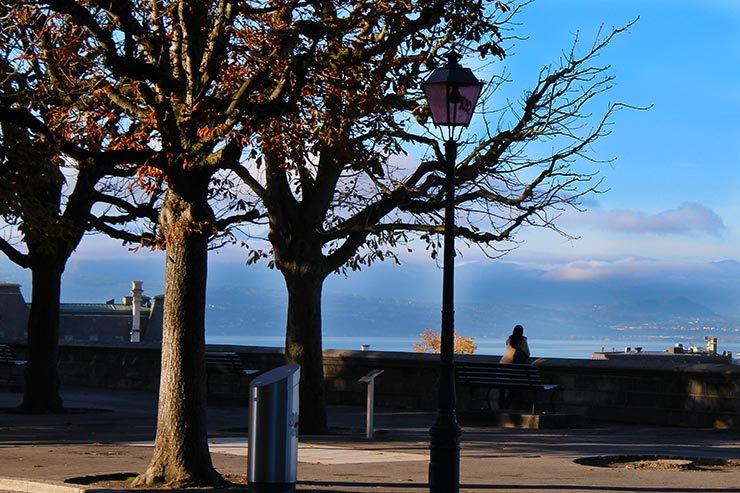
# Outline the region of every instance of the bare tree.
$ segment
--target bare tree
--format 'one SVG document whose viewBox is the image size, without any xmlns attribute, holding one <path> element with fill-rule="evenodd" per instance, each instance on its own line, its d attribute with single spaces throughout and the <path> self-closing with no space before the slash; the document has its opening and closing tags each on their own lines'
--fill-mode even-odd
<svg viewBox="0 0 740 493">
<path fill-rule="evenodd" d="M 398 260 L 396 250 L 413 238 L 421 238 L 434 257 L 441 244 L 445 155 L 429 126 L 421 89 L 422 80 L 453 41 L 466 53 L 479 55 L 485 63 L 504 56 L 500 47 L 506 36 L 502 29 L 517 11 L 498 3 L 457 2 L 447 6 L 444 15 L 424 17 L 423 24 L 393 22 L 412 11 L 421 20 L 426 1 L 388 5 L 384 14 L 366 15 L 364 2 L 341 6 L 334 4 L 311 17 L 311 8 L 290 19 L 295 23 L 311 20 L 317 24 L 317 38 L 325 41 L 310 56 L 333 57 L 334 65 L 320 73 L 309 73 L 307 87 L 298 103 L 300 111 L 259 127 L 262 154 L 256 160 L 235 170 L 268 210 L 270 251 L 252 250 L 250 262 L 265 257 L 283 274 L 288 291 L 286 359 L 302 366 L 301 393 L 301 426 L 302 432 L 319 433 L 326 429 L 321 334 L 321 297 L 323 282 L 332 273 L 358 269 L 375 261 Z M 609 118 L 622 104 L 607 104 L 598 119 L 589 114 L 599 95 L 608 90 L 612 80 L 607 68 L 591 65 L 599 53 L 622 29 L 614 29 L 579 55 L 575 49 L 564 54 L 559 65 L 543 69 L 531 90 L 502 110 L 483 106 L 483 118 L 500 117 L 497 125 L 486 124 L 484 134 L 469 141 L 470 152 L 459 160 L 456 171 L 456 235 L 494 257 L 515 245 L 515 232 L 524 225 L 557 229 L 555 220 L 564 208 L 577 207 L 582 196 L 596 191 L 599 180 L 589 153 L 591 144 L 607 133 Z M 429 146 L 433 156 L 415 165 L 398 165 L 398 159 L 409 146 Z M 547 151 L 534 151 L 536 143 L 547 143 Z M 349 19 L 363 19 L 356 25 L 349 25 Z"/>
<path fill-rule="evenodd" d="M 262 66 L 271 64 L 269 56 L 252 66 L 241 55 L 238 45 L 249 30 L 244 27 L 256 13 L 274 7 L 256 7 L 247 2 L 161 1 L 88 2 L 54 0 L 45 2 L 13 2 L 1 4 L 12 28 L 6 33 L 12 71 L 38 74 L 28 91 L 1 101 L 0 120 L 20 126 L 59 153 L 79 163 L 81 170 L 109 167 L 124 169 L 137 177 L 133 185 L 155 194 L 164 191 L 159 218 L 159 245 L 167 249 L 162 364 L 157 435 L 151 466 L 139 479 L 137 484 L 215 484 L 223 481 L 212 465 L 208 451 L 205 414 L 204 318 L 207 248 L 210 240 L 231 224 L 256 218 L 259 214 L 245 204 L 231 217 L 217 219 L 209 202 L 215 195 L 210 186 L 229 183 L 220 172 L 236 163 L 249 142 L 252 122 L 272 113 L 276 101 L 284 105 L 290 88 L 286 80 L 266 79 Z M 123 234 L 113 227 L 143 211 L 117 193 L 94 197 L 114 210 L 103 209 L 93 226 L 117 237 Z M 222 192 L 219 200 L 228 199 L 228 191 Z"/>
<path fill-rule="evenodd" d="M 0 215 L 4 223 L 3 234 L 0 238 L 0 251 L 16 264 L 32 272 L 32 295 L 28 326 L 28 360 L 23 400 L 19 407 L 23 411 L 35 413 L 61 412 L 63 405 L 59 392 L 57 366 L 58 328 L 61 279 L 67 262 L 85 234 L 97 223 L 116 232 L 116 226 L 128 223 L 122 216 L 106 224 L 105 218 L 97 217 L 93 206 L 100 200 L 107 199 L 100 186 L 108 177 L 129 175 L 132 171 L 88 162 L 84 166 L 65 158 L 44 136 L 34 134 L 20 122 L 26 117 L 35 124 L 43 126 L 41 121 L 25 113 L 19 114 L 19 108 L 33 104 L 33 85 L 44 75 L 31 64 L 11 64 L 11 60 L 17 56 L 20 46 L 15 46 L 8 37 L 8 30 L 3 30 L 4 51 L 0 64 L 0 150 Z M 153 209 L 130 199 L 126 205 L 134 204 L 142 215 Z M 148 234 L 142 231 L 139 235 L 127 232 L 129 239 L 143 240 Z M 8 19 L 4 16 L 0 21 L 4 24 Z"/>
</svg>

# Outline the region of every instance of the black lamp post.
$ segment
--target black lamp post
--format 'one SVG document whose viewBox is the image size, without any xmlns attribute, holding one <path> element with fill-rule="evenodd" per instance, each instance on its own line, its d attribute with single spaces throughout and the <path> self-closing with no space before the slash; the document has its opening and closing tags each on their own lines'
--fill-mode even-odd
<svg viewBox="0 0 740 493">
<path fill-rule="evenodd" d="M 448 54 L 447 65 L 434 70 L 422 85 L 428 102 L 435 125 L 450 127 L 448 136 L 445 142 L 445 194 L 443 278 L 440 377 L 438 393 L 438 412 L 436 420 L 430 430 L 430 454 L 429 477 L 430 493 L 459 493 L 460 449 L 461 430 L 455 415 L 454 352 L 454 278 L 455 234 L 454 230 L 455 186 L 455 167 L 458 144 L 454 137 L 454 127 L 468 127 L 483 85 L 468 68 L 463 68 L 459 63 L 461 56 L 453 51 Z"/>
</svg>

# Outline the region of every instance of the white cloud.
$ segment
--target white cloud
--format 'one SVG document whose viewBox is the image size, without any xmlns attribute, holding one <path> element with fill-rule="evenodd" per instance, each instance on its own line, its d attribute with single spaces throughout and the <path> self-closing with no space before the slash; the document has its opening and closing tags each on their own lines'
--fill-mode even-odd
<svg viewBox="0 0 740 493">
<path fill-rule="evenodd" d="M 677 272 L 690 273 L 707 272 L 710 264 L 703 263 L 677 262 L 637 257 L 626 257 L 616 259 L 576 260 L 554 268 L 546 274 L 545 278 L 552 280 L 571 281 L 586 281 L 647 276 L 655 277 Z"/>
<path fill-rule="evenodd" d="M 679 207 L 652 214 L 630 210 L 593 210 L 583 216 L 584 221 L 593 228 L 609 231 L 642 234 L 685 234 L 701 232 L 717 235 L 727 229 L 721 217 L 709 208 L 697 203 L 683 203 Z"/>
</svg>

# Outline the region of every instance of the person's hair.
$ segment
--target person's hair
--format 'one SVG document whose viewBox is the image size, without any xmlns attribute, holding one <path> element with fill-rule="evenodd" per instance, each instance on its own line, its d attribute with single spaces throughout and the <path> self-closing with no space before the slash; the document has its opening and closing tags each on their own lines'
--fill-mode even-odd
<svg viewBox="0 0 740 493">
<path fill-rule="evenodd" d="M 513 330 L 511 336 L 509 337 L 511 346 L 517 349 L 522 343 L 524 338 L 523 333 L 524 329 L 522 325 L 516 325 Z"/>
</svg>

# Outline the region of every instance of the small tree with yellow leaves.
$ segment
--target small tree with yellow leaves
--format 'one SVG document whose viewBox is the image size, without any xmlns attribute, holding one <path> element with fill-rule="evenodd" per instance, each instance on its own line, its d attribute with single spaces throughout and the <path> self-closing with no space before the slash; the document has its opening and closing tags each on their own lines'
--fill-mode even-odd
<svg viewBox="0 0 740 493">
<path fill-rule="evenodd" d="M 421 343 L 414 343 L 413 347 L 416 352 L 425 353 L 440 353 L 441 340 L 441 336 L 436 330 L 426 327 L 420 335 Z M 454 352 L 458 354 L 473 354 L 477 348 L 472 337 L 470 338 L 462 337 L 455 330 L 454 335 Z"/>
</svg>

